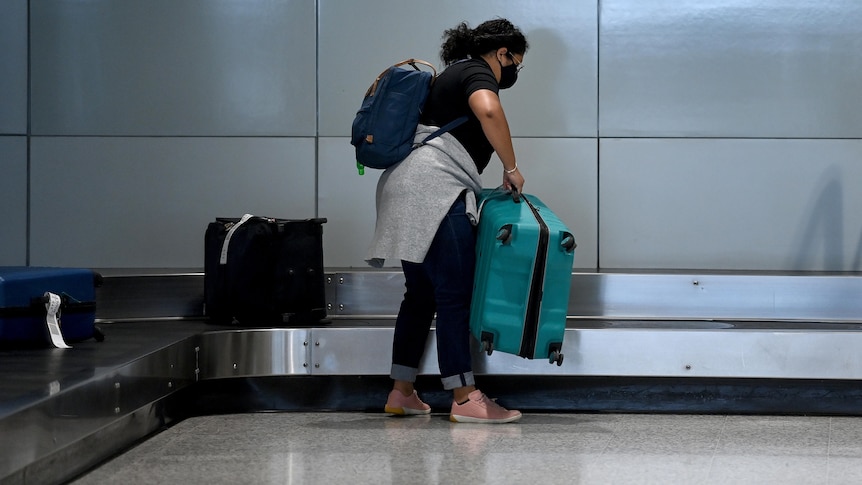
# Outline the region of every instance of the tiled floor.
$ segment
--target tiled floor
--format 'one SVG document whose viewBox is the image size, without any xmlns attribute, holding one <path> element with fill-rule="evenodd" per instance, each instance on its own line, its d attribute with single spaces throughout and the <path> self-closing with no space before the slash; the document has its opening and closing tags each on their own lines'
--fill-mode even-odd
<svg viewBox="0 0 862 485">
<path fill-rule="evenodd" d="M 862 483 L 862 418 L 836 417 L 684 415 L 526 414 L 520 423 L 493 426 L 449 423 L 446 415 L 400 418 L 377 414 L 345 413 L 275 413 L 200 417 L 187 420 L 159 434 L 73 483 L 80 484 L 220 483 L 301 484 L 442 484 L 615 484 L 619 483 L 694 484 L 791 484 Z"/>
</svg>

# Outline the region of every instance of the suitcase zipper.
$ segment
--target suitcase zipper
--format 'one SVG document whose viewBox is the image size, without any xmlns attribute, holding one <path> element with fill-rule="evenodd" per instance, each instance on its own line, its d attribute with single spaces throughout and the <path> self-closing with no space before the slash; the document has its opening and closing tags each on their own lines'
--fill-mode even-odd
<svg viewBox="0 0 862 485">
<path fill-rule="evenodd" d="M 550 236 L 550 231 L 539 212 L 525 196 L 521 194 L 537 221 L 540 229 L 536 255 L 526 311 L 524 330 L 521 341 L 521 347 L 518 355 L 525 358 L 533 358 L 536 346 L 542 298 L 548 248 Z"/>
</svg>

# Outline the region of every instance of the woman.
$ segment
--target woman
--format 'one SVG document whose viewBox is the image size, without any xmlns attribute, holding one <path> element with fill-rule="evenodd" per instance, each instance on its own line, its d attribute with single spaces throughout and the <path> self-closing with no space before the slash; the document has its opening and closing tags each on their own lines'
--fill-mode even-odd
<svg viewBox="0 0 862 485">
<path fill-rule="evenodd" d="M 395 383 L 385 406 L 386 412 L 397 414 L 429 414 L 431 408 L 419 399 L 413 386 L 435 312 L 438 358 L 444 389 L 454 391 L 450 419 L 457 422 L 500 423 L 518 421 L 522 413 L 504 409 L 476 389 L 471 363 L 469 321 L 475 262 L 476 197 L 482 188 L 479 174 L 486 168 L 494 151 L 502 162 L 503 183 L 507 189 L 523 190 L 524 180 L 518 169 L 508 124 L 498 94 L 498 90 L 510 88 L 516 81 L 528 44 L 521 31 L 506 19 L 494 19 L 470 29 L 465 22 L 444 33 L 440 57 L 447 67 L 433 84 L 415 138 L 420 141 L 440 126 L 467 114 L 468 121 L 414 151 L 402 162 L 382 173 L 377 190 L 377 223 L 369 263 L 379 267 L 385 259 L 397 258 L 402 262 L 406 291 L 395 325 L 391 376 Z"/>
</svg>

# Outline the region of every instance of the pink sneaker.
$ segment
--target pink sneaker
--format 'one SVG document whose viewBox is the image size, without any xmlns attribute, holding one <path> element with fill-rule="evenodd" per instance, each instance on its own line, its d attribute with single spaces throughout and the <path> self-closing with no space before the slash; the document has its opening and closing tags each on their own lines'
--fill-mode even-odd
<svg viewBox="0 0 862 485">
<path fill-rule="evenodd" d="M 415 390 L 410 396 L 404 396 L 399 390 L 392 390 L 389 395 L 384 409 L 386 413 L 401 415 L 421 415 L 430 414 L 431 411 L 429 406 L 420 400 Z"/>
<path fill-rule="evenodd" d="M 453 403 L 450 415 L 450 421 L 464 423 L 487 423 L 491 424 L 515 422 L 519 420 L 522 415 L 520 411 L 514 410 L 507 410 L 489 398 L 479 390 L 474 390 L 468 396 L 468 401 L 463 404 Z"/>
</svg>

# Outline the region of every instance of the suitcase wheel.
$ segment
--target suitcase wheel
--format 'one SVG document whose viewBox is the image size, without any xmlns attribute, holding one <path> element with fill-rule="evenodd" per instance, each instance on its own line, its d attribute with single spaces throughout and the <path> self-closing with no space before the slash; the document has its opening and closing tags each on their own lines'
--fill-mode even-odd
<svg viewBox="0 0 862 485">
<path fill-rule="evenodd" d="M 575 239 L 573 235 L 569 233 L 563 233 L 562 236 L 561 245 L 566 253 L 572 252 L 577 246 Z"/>
<path fill-rule="evenodd" d="M 553 350 L 555 351 L 552 351 L 549 357 L 549 363 L 552 364 L 556 362 L 557 366 L 561 366 L 564 359 L 564 355 L 557 350 Z"/>
<path fill-rule="evenodd" d="M 511 238 L 512 232 L 512 224 L 506 224 L 500 228 L 495 238 L 500 241 L 504 244 L 507 244 Z"/>
<path fill-rule="evenodd" d="M 482 348 L 482 352 L 485 352 L 488 356 L 492 355 L 493 351 L 493 343 L 489 341 L 484 341 L 483 340 L 481 350 Z"/>
<path fill-rule="evenodd" d="M 494 348 L 493 341 L 493 334 L 486 332 L 482 332 L 481 339 L 481 351 L 486 353 L 489 357 L 493 352 Z"/>
<path fill-rule="evenodd" d="M 105 339 L 105 335 L 101 329 L 100 327 L 96 326 L 94 328 L 94 339 L 98 342 L 103 342 Z"/>
</svg>

